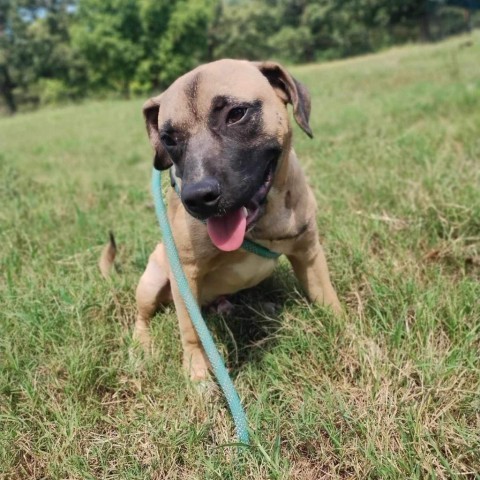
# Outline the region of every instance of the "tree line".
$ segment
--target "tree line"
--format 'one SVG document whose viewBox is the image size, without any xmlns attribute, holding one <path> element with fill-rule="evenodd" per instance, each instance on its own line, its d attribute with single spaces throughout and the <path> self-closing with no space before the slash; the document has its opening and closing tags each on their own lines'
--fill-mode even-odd
<svg viewBox="0 0 480 480">
<path fill-rule="evenodd" d="M 163 89 L 178 76 L 200 63 L 220 58 L 275 59 L 288 63 L 313 62 L 372 52 L 390 45 L 421 39 L 431 40 L 470 28 L 478 21 L 479 0 L 181 0 L 0 0 L 0 110 L 11 112 L 40 105 L 81 99 L 90 97 L 145 95 Z"/>
</svg>

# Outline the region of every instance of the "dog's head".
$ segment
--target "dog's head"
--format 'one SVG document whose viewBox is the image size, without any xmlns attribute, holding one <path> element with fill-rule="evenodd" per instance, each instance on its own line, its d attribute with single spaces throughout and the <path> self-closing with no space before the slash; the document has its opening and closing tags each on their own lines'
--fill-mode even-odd
<svg viewBox="0 0 480 480">
<path fill-rule="evenodd" d="M 310 97 L 305 87 L 295 80 L 281 65 L 271 62 L 252 62 L 236 60 L 222 60 L 201 66 L 179 78 L 162 94 L 147 101 L 143 110 L 150 139 L 155 151 L 154 166 L 160 170 L 175 165 L 175 174 L 181 181 L 181 200 L 188 212 L 199 219 L 207 219 L 207 228 L 213 243 L 223 250 L 233 250 L 239 247 L 247 230 L 251 229 L 262 213 L 264 204 L 283 154 L 289 149 L 291 132 L 286 107 L 287 103 L 292 103 L 295 120 L 308 135 L 313 136 L 309 127 Z"/>
</svg>

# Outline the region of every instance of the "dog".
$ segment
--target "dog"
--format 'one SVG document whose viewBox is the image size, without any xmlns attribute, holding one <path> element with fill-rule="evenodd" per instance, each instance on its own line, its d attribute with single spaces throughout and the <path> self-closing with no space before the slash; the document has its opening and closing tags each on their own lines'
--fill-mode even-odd
<svg viewBox="0 0 480 480">
<path fill-rule="evenodd" d="M 149 138 L 154 150 L 154 168 L 161 170 L 171 169 L 171 176 L 178 192 L 173 187 L 168 194 L 168 215 L 183 268 L 193 294 L 201 306 L 208 305 L 216 299 L 256 285 L 272 274 L 277 260 L 262 257 L 240 248 L 246 237 L 276 253 L 287 255 L 295 274 L 311 301 L 330 307 L 336 313 L 341 313 L 341 306 L 331 282 L 325 256 L 319 241 L 316 223 L 316 202 L 292 147 L 292 132 L 286 105 L 292 104 L 294 118 L 304 132 L 312 138 L 309 120 L 311 101 L 306 88 L 277 63 L 224 59 L 200 66 L 179 78 L 160 95 L 149 99 L 144 105 L 143 112 Z M 161 305 L 173 301 L 177 312 L 183 351 L 183 365 L 193 381 L 208 378 L 209 364 L 180 294 L 175 280 L 171 276 L 164 245 L 159 243 L 151 255 L 136 291 L 137 313 L 134 335 L 146 349 L 150 347 L 149 322 Z"/>
</svg>

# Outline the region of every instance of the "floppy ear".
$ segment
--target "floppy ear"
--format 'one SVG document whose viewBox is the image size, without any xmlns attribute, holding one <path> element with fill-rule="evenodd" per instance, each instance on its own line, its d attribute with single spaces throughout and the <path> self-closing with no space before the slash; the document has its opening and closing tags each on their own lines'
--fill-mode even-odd
<svg viewBox="0 0 480 480">
<path fill-rule="evenodd" d="M 293 111 L 296 122 L 310 138 L 313 138 L 313 134 L 309 125 L 309 119 L 311 107 L 310 95 L 306 87 L 299 82 L 292 76 L 288 72 L 284 67 L 277 63 L 268 61 L 266 62 L 253 62 L 254 64 L 267 79 L 279 97 L 286 103 L 291 103 L 293 106 Z"/>
<path fill-rule="evenodd" d="M 150 98 L 143 106 L 143 114 L 145 119 L 148 136 L 155 152 L 153 162 L 155 169 L 160 170 L 164 170 L 172 166 L 172 162 L 161 141 L 158 129 L 158 117 L 160 105 L 161 95 Z"/>
</svg>

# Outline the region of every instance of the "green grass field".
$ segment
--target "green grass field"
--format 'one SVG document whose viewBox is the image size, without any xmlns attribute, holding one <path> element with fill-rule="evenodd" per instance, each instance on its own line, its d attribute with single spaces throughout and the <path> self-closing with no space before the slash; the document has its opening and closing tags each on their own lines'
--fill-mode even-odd
<svg viewBox="0 0 480 480">
<path fill-rule="evenodd" d="M 314 187 L 319 205 L 318 220 L 334 283 L 348 314 L 341 320 L 305 301 L 285 261 L 271 281 L 235 299 L 239 310 L 234 319 L 208 318 L 246 407 L 253 436 L 253 445 L 241 457 L 229 443 L 235 440 L 232 421 L 222 398 L 202 393 L 186 379 L 181 367 L 181 348 L 173 308 L 157 315 L 152 330 L 156 350 L 151 358 L 143 358 L 132 340 L 135 285 L 159 236 L 149 190 L 152 155 L 141 116 L 142 100 L 89 103 L 0 119 L 1 210 L 0 359 L 0 479 L 276 479 L 369 478 L 375 479 L 480 478 L 480 34 L 459 39 L 436 45 L 407 47 L 349 61 L 298 67 L 291 71 L 311 89 L 313 142 L 295 128 L 295 147 Z M 109 284 L 100 277 L 96 262 L 109 229 L 114 230 L 120 247 L 118 272 Z M 260 299 L 267 298 L 280 304 L 276 315 L 262 311 Z"/>
</svg>

